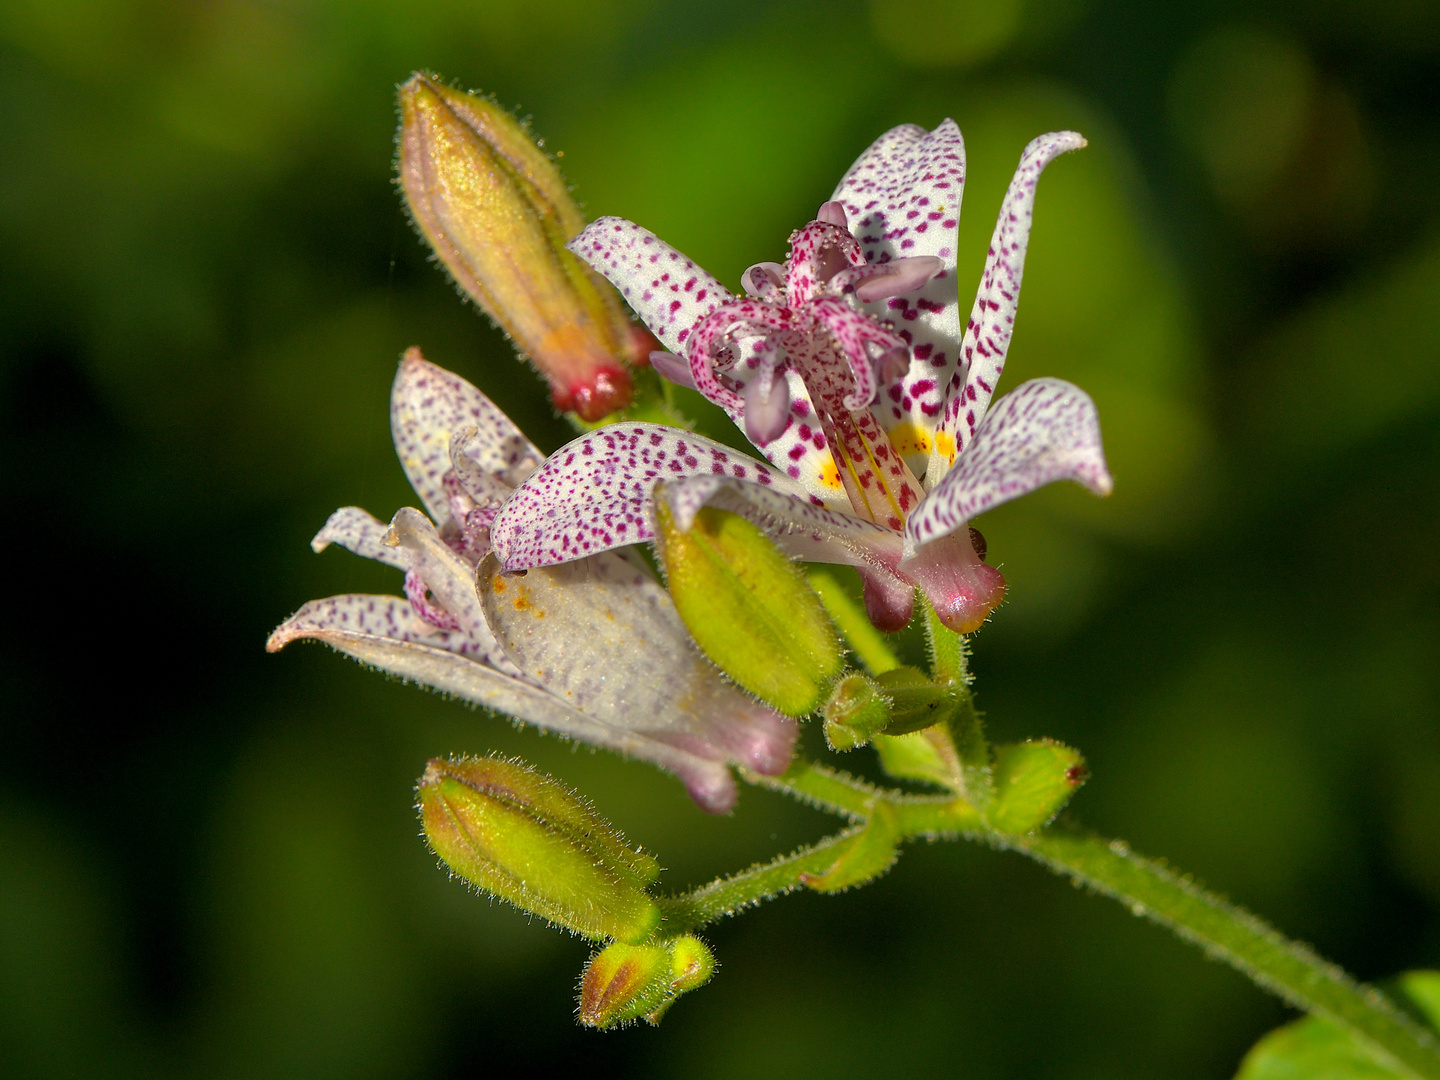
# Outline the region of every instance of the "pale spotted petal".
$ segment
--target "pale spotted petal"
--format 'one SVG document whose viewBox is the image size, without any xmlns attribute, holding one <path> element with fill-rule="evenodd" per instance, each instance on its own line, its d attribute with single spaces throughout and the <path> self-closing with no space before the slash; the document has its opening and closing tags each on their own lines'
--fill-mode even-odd
<svg viewBox="0 0 1440 1080">
<path fill-rule="evenodd" d="M 464 449 L 482 469 L 512 486 L 524 478 L 544 457 L 497 406 L 468 381 L 424 360 L 418 348 L 407 350 L 396 377 L 391 394 L 391 426 L 397 453 L 409 481 L 434 521 L 444 523 L 450 516 L 450 508 L 442 477 L 451 468 L 450 447 L 454 434 L 469 425 L 477 430 Z"/>
<path fill-rule="evenodd" d="M 476 586 L 489 621 L 503 647 L 527 678 L 594 720 L 631 739 L 658 743 L 713 762 L 733 761 L 766 774 L 776 775 L 788 766 L 797 730 L 795 722 L 752 700 L 723 679 L 694 646 L 665 589 L 643 569 L 613 553 L 516 574 L 505 574 L 493 553 L 481 564 Z"/>
<path fill-rule="evenodd" d="M 915 293 L 871 302 L 864 309 L 883 320 L 889 320 L 914 348 L 908 370 L 882 387 L 874 409 L 896 447 L 918 474 L 924 470 L 943 411 L 944 394 L 957 364 L 960 330 L 956 275 L 956 242 L 965 177 L 965 150 L 961 132 L 949 118 L 931 133 L 915 125 L 902 125 L 884 134 L 859 158 L 839 184 L 833 198 L 843 204 L 867 262 L 875 263 L 913 256 L 933 256 L 943 263 L 937 274 Z"/>
<path fill-rule="evenodd" d="M 951 465 L 954 456 L 974 435 L 989 406 L 1004 365 L 1013 331 L 1031 227 L 1038 179 L 1045 167 L 1059 155 L 1084 147 L 1087 141 L 1076 132 L 1067 131 L 1038 136 L 1025 148 L 1001 208 L 989 248 L 985 268 L 961 349 L 962 363 L 947 388 L 941 438 L 933 448 L 926 480 L 932 487 Z"/>
<path fill-rule="evenodd" d="M 383 595 L 347 594 L 309 602 L 274 631 L 267 642 L 267 651 L 276 652 L 293 641 L 304 638 L 322 640 L 354 655 L 359 655 L 343 646 L 371 640 L 389 642 L 396 646 L 418 646 L 467 658 L 467 663 L 483 660 L 484 647 L 463 633 L 440 630 L 416 616 L 408 600 L 402 597 Z"/>
<path fill-rule="evenodd" d="M 375 560 L 402 570 L 409 570 L 410 561 L 402 549 L 383 543 L 390 527 L 359 507 L 345 507 L 335 511 L 310 543 L 313 551 L 320 553 L 333 542 L 358 555 Z"/>
<path fill-rule="evenodd" d="M 480 654 L 493 666 L 515 674 L 503 651 L 496 644 L 475 594 L 474 567 L 445 543 L 429 520 L 412 508 L 402 508 L 393 518 L 389 535 L 410 559 L 410 568 L 428 588 L 435 601 L 458 622 L 461 629 L 475 642 Z"/>
<path fill-rule="evenodd" d="M 1093 402 L 1083 390 L 1063 380 L 1048 378 L 1029 381 L 999 400 L 948 474 L 905 524 L 907 554 L 927 543 L 962 528 L 971 519 L 993 507 L 1060 479 L 1075 480 L 1101 496 L 1109 494 L 1113 486 L 1105 461 L 1097 412 Z"/>
<path fill-rule="evenodd" d="M 678 354 L 692 328 L 706 316 L 734 297 L 719 281 L 649 231 L 620 217 L 601 217 L 565 246 L 609 280 L 667 349 Z"/>
<path fill-rule="evenodd" d="M 708 760 L 679 747 L 619 729 L 590 717 L 542 688 L 472 659 L 463 636 L 435 630 L 413 616 L 408 602 L 398 597 L 351 595 L 310 602 L 273 633 L 266 647 L 273 652 L 298 639 L 316 639 L 382 671 L 507 715 L 568 738 L 648 760 L 681 776 L 697 802 L 710 811 L 725 812 L 736 800 L 733 779 L 723 762 Z"/>
<path fill-rule="evenodd" d="M 650 506 L 653 488 L 658 481 L 697 475 L 723 475 L 777 488 L 803 497 L 803 489 L 769 466 L 722 445 L 685 431 L 652 424 L 624 424 L 605 427 L 576 439 L 552 455 L 536 473 L 515 491 L 491 526 L 491 544 L 508 571 L 560 563 L 653 538 Z"/>
</svg>

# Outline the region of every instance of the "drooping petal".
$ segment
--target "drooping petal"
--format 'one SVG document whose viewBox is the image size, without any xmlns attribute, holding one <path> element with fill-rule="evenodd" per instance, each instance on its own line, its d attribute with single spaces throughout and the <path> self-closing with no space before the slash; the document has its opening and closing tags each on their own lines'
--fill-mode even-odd
<svg viewBox="0 0 1440 1080">
<path fill-rule="evenodd" d="M 566 245 L 570 250 L 613 284 L 668 351 L 678 353 L 695 324 L 734 297 L 720 282 L 675 249 L 644 228 L 619 217 L 601 217 Z"/>
<path fill-rule="evenodd" d="M 1028 381 L 998 401 L 953 467 L 905 524 L 907 554 L 936 539 L 958 531 L 971 519 L 989 509 L 1056 480 L 1071 479 L 1104 496 L 1114 487 L 1105 462 L 1097 411 L 1091 398 L 1081 389 L 1060 379 L 1045 378 Z"/>
<path fill-rule="evenodd" d="M 402 570 L 409 570 L 410 560 L 402 549 L 383 543 L 389 527 L 359 507 L 343 507 L 332 513 L 322 528 L 311 541 L 312 550 L 318 553 L 333 543 L 337 544 L 358 555 L 375 560 Z"/>
<path fill-rule="evenodd" d="M 944 266 L 915 293 L 872 301 L 864 307 L 878 318 L 890 320 L 913 347 L 911 365 L 901 378 L 882 388 L 875 410 L 898 449 L 918 475 L 924 470 L 943 409 L 944 393 L 957 364 L 960 329 L 955 264 L 958 227 L 965 176 L 965 151 L 961 132 L 949 118 L 931 133 L 915 125 L 902 125 L 884 134 L 858 159 L 838 185 L 833 198 L 843 204 L 867 262 L 882 263 L 910 256 L 934 256 Z"/>
<path fill-rule="evenodd" d="M 652 741 L 713 762 L 734 761 L 766 774 L 776 775 L 788 766 L 797 730 L 794 722 L 749 698 L 724 680 L 695 648 L 665 589 L 640 567 L 612 553 L 516 575 L 503 573 L 493 553 L 482 563 L 476 581 L 487 617 L 508 655 L 528 678 L 596 721 L 635 741 Z"/>
<path fill-rule="evenodd" d="M 298 639 L 315 639 L 385 672 L 532 724 L 562 736 L 649 760 L 680 775 L 699 804 L 718 813 L 729 809 L 735 801 L 734 781 L 724 763 L 708 760 L 679 748 L 611 727 L 575 709 L 546 690 L 471 658 L 473 645 L 462 635 L 435 630 L 414 617 L 408 602 L 398 597 L 351 595 L 310 602 L 275 631 L 266 644 L 271 653 Z"/>
<path fill-rule="evenodd" d="M 542 460 L 543 456 L 499 408 L 467 380 L 425 361 L 418 348 L 410 348 L 402 360 L 391 393 L 391 426 L 397 453 L 409 481 L 433 519 L 443 523 L 451 514 L 442 478 L 451 467 L 450 447 L 454 434 L 466 426 L 474 426 L 477 434 L 466 443 L 465 451 L 485 471 L 514 486 Z"/>
<path fill-rule="evenodd" d="M 1039 175 L 1059 155 L 1084 147 L 1087 141 L 1075 131 L 1066 131 L 1039 136 L 1026 147 L 1003 202 L 990 245 L 985 267 L 961 348 L 962 362 L 946 389 L 942 437 L 933 445 L 926 482 L 933 487 L 974 435 L 988 408 L 1004 365 L 1014 327 Z"/>
<path fill-rule="evenodd" d="M 783 474 L 730 448 L 688 432 L 653 424 L 612 425 L 579 437 L 555 453 L 509 499 L 491 526 L 491 545 L 508 571 L 555 564 L 654 538 L 649 505 L 657 481 L 697 475 L 722 475 L 754 482 L 803 497 L 803 490 Z"/>
<path fill-rule="evenodd" d="M 429 650 L 448 653 L 469 663 L 477 663 L 483 659 L 483 648 L 465 634 L 440 630 L 418 617 L 406 598 L 386 595 L 347 594 L 308 602 L 273 632 L 266 644 L 267 652 L 276 652 L 295 640 L 310 638 L 324 641 L 343 651 L 401 675 L 405 674 L 344 646 L 358 646 L 368 641 L 387 642 L 394 646 L 421 646 Z M 426 683 L 440 689 L 449 689 L 432 682 Z"/>
</svg>

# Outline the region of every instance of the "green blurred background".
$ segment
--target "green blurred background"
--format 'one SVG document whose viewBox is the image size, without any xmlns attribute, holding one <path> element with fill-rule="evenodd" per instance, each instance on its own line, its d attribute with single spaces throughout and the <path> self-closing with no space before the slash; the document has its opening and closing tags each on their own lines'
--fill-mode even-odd
<svg viewBox="0 0 1440 1080">
<path fill-rule="evenodd" d="M 388 443 L 387 387 L 406 345 L 479 383 L 547 449 L 568 437 L 536 380 L 427 259 L 393 187 L 394 85 L 426 67 L 529 113 L 591 214 L 624 214 L 652 228 L 735 286 L 746 264 L 776 258 L 860 150 L 891 124 L 958 119 L 971 156 L 959 275 L 967 308 L 1005 182 L 1032 135 L 1075 126 L 1092 144 L 1045 175 L 1008 383 L 1047 373 L 1078 381 L 1098 400 L 1117 487 L 1109 501 L 1052 488 L 981 520 L 1012 597 L 976 643 L 981 701 L 1000 740 L 1051 734 L 1084 749 L 1095 771 L 1074 815 L 1196 874 L 1370 980 L 1440 960 L 1440 5 L 1423 0 L 1208 3 L 886 0 L 783 4 L 744 0 L 437 0 L 425 6 L 334 0 L 3 0 L 0 4 L 0 423 L 10 580 L 0 659 L 0 1070 L 6 1077 L 445 1077 L 601 1074 L 698 1076 L 1228 1077 L 1250 1043 L 1288 1013 L 1225 967 L 1014 856 L 958 844 L 915 847 L 879 885 L 840 897 L 794 896 L 713 929 L 720 974 L 653 1029 L 598 1035 L 575 1027 L 573 990 L 587 947 L 448 882 L 418 838 L 410 788 L 429 755 L 495 749 L 520 754 L 579 787 L 686 885 L 822 833 L 826 819 L 752 790 L 731 819 L 706 819 L 665 774 L 566 745 L 372 674 L 317 646 L 264 655 L 265 634 L 309 597 L 398 587 L 393 573 L 336 550 L 312 556 L 306 543 L 334 506 L 359 503 L 383 518 L 412 500 Z"/>
</svg>

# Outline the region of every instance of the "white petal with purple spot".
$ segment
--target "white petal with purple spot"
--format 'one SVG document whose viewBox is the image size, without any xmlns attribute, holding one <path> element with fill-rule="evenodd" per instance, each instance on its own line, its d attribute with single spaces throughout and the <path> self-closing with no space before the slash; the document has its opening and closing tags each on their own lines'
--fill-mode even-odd
<svg viewBox="0 0 1440 1080">
<path fill-rule="evenodd" d="M 1059 155 L 1084 147 L 1087 141 L 1076 132 L 1066 131 L 1039 136 L 1026 146 L 999 213 L 983 274 L 961 348 L 962 363 L 947 386 L 942 430 L 952 438 L 941 440 L 932 450 L 926 481 L 933 487 L 953 462 L 953 456 L 969 442 L 983 419 L 1001 375 L 1012 336 L 1032 222 L 1038 178 L 1045 167 Z"/>
<path fill-rule="evenodd" d="M 443 524 L 450 516 L 449 502 L 443 486 L 443 476 L 451 469 L 450 446 L 454 433 L 467 426 L 474 426 L 477 434 L 466 444 L 466 451 L 485 472 L 493 474 L 511 486 L 520 482 L 544 457 L 499 408 L 469 382 L 424 360 L 418 349 L 410 349 L 404 357 L 394 383 L 391 398 L 391 426 L 397 453 L 409 481 L 433 519 Z"/>
<path fill-rule="evenodd" d="M 409 570 L 410 560 L 402 549 L 384 543 L 389 527 L 359 507 L 345 507 L 335 511 L 310 543 L 317 554 L 334 542 L 355 554 L 372 559 L 402 570 Z"/>
<path fill-rule="evenodd" d="M 934 256 L 944 264 L 937 274 L 915 293 L 867 303 L 864 308 L 878 318 L 889 320 L 912 347 L 912 359 L 903 376 L 882 387 L 874 410 L 886 430 L 907 426 L 896 445 L 904 457 L 922 464 L 943 411 L 944 394 L 957 363 L 960 334 L 958 295 L 955 271 L 958 227 L 965 177 L 964 139 L 954 121 L 947 119 L 932 133 L 914 125 L 903 125 L 885 133 L 859 158 L 839 184 L 833 198 L 843 204 L 867 262 L 876 264 L 910 256 Z"/>
<path fill-rule="evenodd" d="M 750 481 L 804 497 L 803 488 L 776 470 L 730 448 L 690 433 L 654 424 L 618 424 L 581 436 L 556 452 L 509 499 L 491 526 L 491 545 L 508 571 L 560 563 L 654 538 L 650 507 L 654 485 L 659 481 L 697 475 L 719 475 Z"/>
<path fill-rule="evenodd" d="M 601 217 L 565 246 L 619 289 L 623 297 L 667 349 L 678 354 L 695 324 L 734 297 L 720 282 L 681 253 L 642 227 L 619 217 Z"/>
<path fill-rule="evenodd" d="M 1097 411 L 1086 392 L 1063 380 L 1047 378 L 1028 381 L 998 401 L 954 466 L 905 524 L 907 557 L 921 545 L 958 530 L 978 514 L 1057 480 L 1074 479 L 1099 495 L 1108 495 L 1113 486 L 1104 457 Z"/>
</svg>

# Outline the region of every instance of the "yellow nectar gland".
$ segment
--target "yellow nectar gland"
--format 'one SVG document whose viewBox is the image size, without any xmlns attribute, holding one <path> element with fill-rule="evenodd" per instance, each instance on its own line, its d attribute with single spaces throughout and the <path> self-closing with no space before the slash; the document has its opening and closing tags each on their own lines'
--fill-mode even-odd
<svg viewBox="0 0 1440 1080">
<path fill-rule="evenodd" d="M 929 434 L 909 420 L 898 425 L 888 432 L 889 441 L 896 453 L 903 457 L 920 454 L 928 456 L 931 448 L 931 440 Z"/>
</svg>

